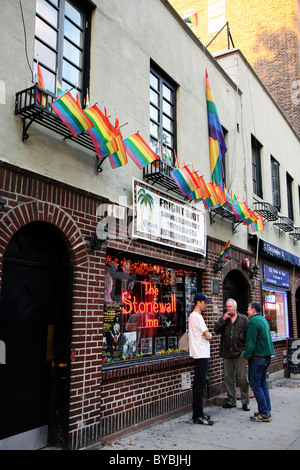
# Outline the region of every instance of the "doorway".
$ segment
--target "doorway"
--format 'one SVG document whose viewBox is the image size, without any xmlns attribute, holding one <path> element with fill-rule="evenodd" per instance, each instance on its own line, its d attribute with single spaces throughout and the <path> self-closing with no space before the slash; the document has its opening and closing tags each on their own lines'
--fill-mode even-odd
<svg viewBox="0 0 300 470">
<path fill-rule="evenodd" d="M 67 249 L 59 231 L 51 224 L 40 222 L 33 222 L 23 227 L 13 236 L 4 254 L 0 311 L 0 339 L 5 345 L 5 364 L 1 364 L 0 411 L 0 448 L 30 449 L 39 448 L 49 445 L 65 447 L 67 443 L 69 376 L 72 291 L 72 270 Z"/>
<path fill-rule="evenodd" d="M 232 298 L 237 301 L 237 310 L 238 312 L 247 316 L 247 311 L 249 300 L 249 286 L 243 275 L 237 270 L 231 270 L 227 275 L 224 280 L 223 285 L 223 304 L 224 310 L 227 299 Z"/>
</svg>

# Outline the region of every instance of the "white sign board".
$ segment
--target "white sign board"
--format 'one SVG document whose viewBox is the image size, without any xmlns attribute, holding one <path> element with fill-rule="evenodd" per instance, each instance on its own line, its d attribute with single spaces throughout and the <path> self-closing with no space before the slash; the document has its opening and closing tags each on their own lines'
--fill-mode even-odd
<svg viewBox="0 0 300 470">
<path fill-rule="evenodd" d="M 205 214 L 203 210 L 196 208 L 189 203 L 184 204 L 178 200 L 155 189 L 151 186 L 143 182 L 133 179 L 133 237 L 147 240 L 206 256 L 206 237 Z"/>
</svg>

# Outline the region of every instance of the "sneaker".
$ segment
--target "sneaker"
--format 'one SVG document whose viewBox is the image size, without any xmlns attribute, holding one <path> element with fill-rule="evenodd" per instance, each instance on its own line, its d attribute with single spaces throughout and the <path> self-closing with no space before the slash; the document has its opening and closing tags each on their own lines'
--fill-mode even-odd
<svg viewBox="0 0 300 470">
<path fill-rule="evenodd" d="M 250 411 L 250 407 L 249 404 L 243 404 L 242 407 L 243 411 Z"/>
<path fill-rule="evenodd" d="M 270 413 L 265 415 L 263 414 L 259 414 L 255 413 L 254 416 L 250 417 L 250 420 L 256 422 L 271 422 L 272 420 L 271 414 Z"/>
<path fill-rule="evenodd" d="M 236 407 L 236 405 L 231 405 L 228 403 L 227 403 L 223 405 L 223 408 L 227 409 Z"/>
<path fill-rule="evenodd" d="M 208 425 L 212 425 L 215 423 L 212 420 L 208 419 L 207 420 L 204 414 L 203 416 L 195 419 L 193 419 L 193 423 L 195 424 Z"/>
</svg>

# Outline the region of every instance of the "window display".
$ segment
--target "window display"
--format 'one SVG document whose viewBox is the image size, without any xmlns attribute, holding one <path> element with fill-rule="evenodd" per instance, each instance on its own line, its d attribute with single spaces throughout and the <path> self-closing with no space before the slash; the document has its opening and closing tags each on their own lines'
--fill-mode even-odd
<svg viewBox="0 0 300 470">
<path fill-rule="evenodd" d="M 107 362 L 134 359 L 150 356 L 158 356 L 188 351 L 188 342 L 186 333 L 187 319 L 193 308 L 193 297 L 197 289 L 197 276 L 196 272 L 168 266 L 162 263 L 148 262 L 141 259 L 119 255 L 108 254 L 106 260 L 104 319 L 104 336 L 103 363 Z"/>
<path fill-rule="evenodd" d="M 289 336 L 288 316 L 288 312 L 287 291 L 279 290 L 271 288 L 263 287 L 262 293 L 263 301 L 263 312 L 264 316 L 269 323 L 271 335 L 274 340 L 279 339 L 284 339 Z"/>
</svg>

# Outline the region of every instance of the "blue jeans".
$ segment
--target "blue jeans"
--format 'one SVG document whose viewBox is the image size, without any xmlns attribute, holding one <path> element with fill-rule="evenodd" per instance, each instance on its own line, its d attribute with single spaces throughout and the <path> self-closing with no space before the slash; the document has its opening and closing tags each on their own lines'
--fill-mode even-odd
<svg viewBox="0 0 300 470">
<path fill-rule="evenodd" d="M 257 359 L 252 358 L 248 360 L 249 370 L 249 382 L 255 396 L 258 406 L 258 412 L 262 414 L 269 414 L 271 410 L 271 406 L 269 393 L 267 383 L 267 370 L 270 363 L 271 359 L 270 357 L 255 358 Z"/>
</svg>

